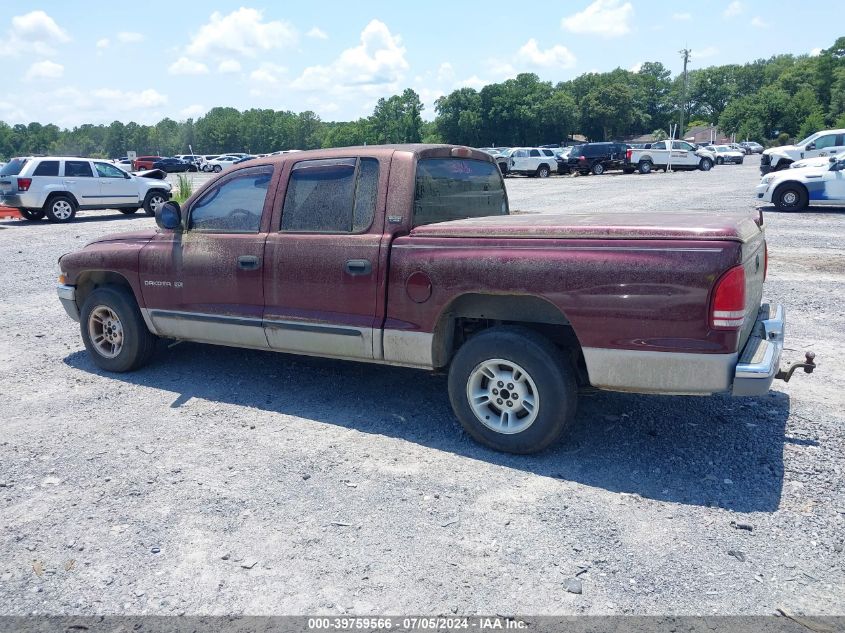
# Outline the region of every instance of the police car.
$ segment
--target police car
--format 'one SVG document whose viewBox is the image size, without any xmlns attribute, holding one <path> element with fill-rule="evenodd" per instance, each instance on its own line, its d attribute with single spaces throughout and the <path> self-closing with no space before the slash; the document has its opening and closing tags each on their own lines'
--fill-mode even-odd
<svg viewBox="0 0 845 633">
<path fill-rule="evenodd" d="M 772 203 L 779 209 L 785 211 L 800 211 L 811 205 L 832 205 L 845 206 L 845 155 L 840 155 L 828 157 L 828 162 L 822 166 L 809 166 L 804 168 L 783 170 L 765 175 L 756 189 L 756 195 L 759 200 Z"/>
</svg>

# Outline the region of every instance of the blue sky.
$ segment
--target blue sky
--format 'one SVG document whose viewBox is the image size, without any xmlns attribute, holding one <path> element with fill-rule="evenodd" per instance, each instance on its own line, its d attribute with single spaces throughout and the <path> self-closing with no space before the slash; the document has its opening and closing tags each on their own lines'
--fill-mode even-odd
<svg viewBox="0 0 845 633">
<path fill-rule="evenodd" d="M 642 61 L 661 61 L 676 73 L 680 70 L 680 48 L 693 49 L 692 69 L 715 64 L 740 63 L 781 53 L 812 54 L 845 33 L 840 2 L 796 2 L 792 0 L 704 0 L 695 3 L 636 0 L 591 0 L 532 3 L 487 1 L 463 2 L 332 1 L 284 3 L 123 1 L 83 6 L 63 1 L 7 5 L 0 21 L 0 60 L 5 78 L 0 96 L 0 119 L 9 123 L 52 122 L 64 127 L 117 120 L 153 123 L 166 116 L 179 120 L 198 116 L 214 106 L 261 107 L 299 111 L 312 109 L 326 120 L 347 120 L 369 115 L 377 99 L 411 87 L 421 95 L 429 119 L 434 116 L 433 100 L 461 86 L 479 87 L 528 71 L 552 81 L 566 80 L 585 72 L 637 67 Z"/>
</svg>

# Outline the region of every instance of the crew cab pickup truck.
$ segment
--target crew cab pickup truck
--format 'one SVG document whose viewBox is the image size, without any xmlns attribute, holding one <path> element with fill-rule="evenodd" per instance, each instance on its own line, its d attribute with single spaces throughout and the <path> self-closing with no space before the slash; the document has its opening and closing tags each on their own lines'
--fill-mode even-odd
<svg viewBox="0 0 845 633">
<path fill-rule="evenodd" d="M 478 150 L 445 145 L 402 145 L 320 150 L 257 159 L 237 165 L 207 183 L 184 203 L 167 202 L 155 213 L 159 229 L 106 236 L 60 258 L 59 298 L 70 316 L 80 322 L 82 340 L 95 364 L 114 373 L 135 370 L 151 360 L 157 337 L 434 370 L 448 370 L 448 394 L 456 415 L 471 436 L 496 449 L 526 454 L 550 446 L 573 423 L 579 387 L 646 393 L 763 395 L 778 373 L 784 341 L 784 310 L 778 305 L 761 304 L 766 265 L 765 237 L 760 218 L 675 214 L 510 215 L 506 191 L 494 158 Z"/>
<path fill-rule="evenodd" d="M 637 170 L 642 174 L 650 173 L 653 169 L 661 169 L 665 170 L 670 167 L 675 170 L 690 170 L 699 169 L 703 171 L 708 171 L 713 167 L 715 160 L 713 154 L 705 149 L 697 149 L 685 141 L 677 140 L 666 140 L 652 143 L 650 149 L 629 149 L 626 158 L 629 171 Z"/>
</svg>

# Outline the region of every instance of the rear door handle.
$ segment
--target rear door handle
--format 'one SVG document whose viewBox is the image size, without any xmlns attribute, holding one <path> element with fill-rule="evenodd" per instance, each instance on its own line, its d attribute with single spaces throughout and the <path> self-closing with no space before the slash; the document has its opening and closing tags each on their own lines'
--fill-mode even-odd
<svg viewBox="0 0 845 633">
<path fill-rule="evenodd" d="M 370 261 L 362 259 L 354 259 L 352 260 L 348 260 L 345 265 L 345 269 L 346 273 L 355 276 L 369 275 L 372 271 L 372 266 Z"/>
<path fill-rule="evenodd" d="M 237 258 L 238 268 L 245 270 L 255 270 L 259 268 L 260 264 L 259 257 L 255 256 L 246 255 L 242 255 Z"/>
</svg>

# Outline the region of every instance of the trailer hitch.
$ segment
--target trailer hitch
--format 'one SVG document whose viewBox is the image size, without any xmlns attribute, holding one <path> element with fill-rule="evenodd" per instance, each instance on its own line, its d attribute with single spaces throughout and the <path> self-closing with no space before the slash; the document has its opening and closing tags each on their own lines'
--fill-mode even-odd
<svg viewBox="0 0 845 633">
<path fill-rule="evenodd" d="M 786 371 L 780 370 L 776 373 L 775 378 L 783 380 L 785 382 L 789 381 L 796 369 L 803 368 L 804 372 L 808 374 L 812 374 L 816 366 L 814 361 L 815 357 L 815 353 L 811 351 L 805 352 L 805 362 L 797 362 L 790 365 Z"/>
</svg>

